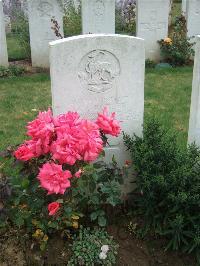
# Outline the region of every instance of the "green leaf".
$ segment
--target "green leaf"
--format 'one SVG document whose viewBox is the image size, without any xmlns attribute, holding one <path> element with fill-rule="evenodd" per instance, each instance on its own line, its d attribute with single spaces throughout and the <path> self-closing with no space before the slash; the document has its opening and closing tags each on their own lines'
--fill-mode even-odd
<svg viewBox="0 0 200 266">
<path fill-rule="evenodd" d="M 98 216 L 98 212 L 92 212 L 90 215 L 91 221 L 92 221 L 96 220 Z"/>
<path fill-rule="evenodd" d="M 15 222 L 18 227 L 22 226 L 23 224 L 24 226 L 24 221 L 23 217 L 20 216 L 16 218 Z"/>
<path fill-rule="evenodd" d="M 104 227 L 105 227 L 107 222 L 105 217 L 103 216 L 99 216 L 98 218 L 98 222 L 99 226 Z"/>
<path fill-rule="evenodd" d="M 21 184 L 23 189 L 27 189 L 30 183 L 30 181 L 26 178 L 27 179 L 23 179 L 22 184 Z"/>
</svg>

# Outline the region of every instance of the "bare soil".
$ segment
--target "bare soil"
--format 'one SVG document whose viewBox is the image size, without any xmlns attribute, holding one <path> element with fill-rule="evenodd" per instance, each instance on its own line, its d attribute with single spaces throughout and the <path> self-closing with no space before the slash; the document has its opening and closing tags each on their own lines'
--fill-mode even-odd
<svg viewBox="0 0 200 266">
<path fill-rule="evenodd" d="M 109 227 L 108 231 L 115 239 L 119 243 L 120 249 L 119 247 L 118 261 L 117 266 L 193 266 L 197 265 L 193 256 L 184 255 L 178 252 L 174 252 L 170 251 L 166 252 L 164 251 L 165 241 L 162 239 L 149 239 L 141 240 L 136 238 L 124 229 L 115 225 Z M 0 235 L 0 266 L 41 266 L 45 265 L 54 266 L 59 266 L 66 265 L 71 253 L 69 241 L 65 241 L 57 236 L 49 240 L 48 246 L 45 252 L 40 252 L 38 248 L 30 243 L 31 242 L 24 241 L 25 245 L 16 237 L 17 233 L 13 231 L 11 234 L 4 233 L 4 235 Z"/>
</svg>

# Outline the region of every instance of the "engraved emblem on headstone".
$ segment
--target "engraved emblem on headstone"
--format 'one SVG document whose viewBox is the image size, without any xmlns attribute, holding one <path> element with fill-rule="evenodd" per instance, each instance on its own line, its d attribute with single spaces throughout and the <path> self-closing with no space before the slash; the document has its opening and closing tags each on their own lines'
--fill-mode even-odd
<svg viewBox="0 0 200 266">
<path fill-rule="evenodd" d="M 101 0 L 96 0 L 95 4 L 94 5 L 94 9 L 95 15 L 100 16 L 102 16 L 104 14 L 105 10 L 105 6 L 103 1 Z"/>
<path fill-rule="evenodd" d="M 39 5 L 38 6 L 38 10 L 40 14 L 40 16 L 48 16 L 50 17 L 53 10 L 53 8 L 52 4 L 47 1 L 40 1 Z"/>
<path fill-rule="evenodd" d="M 109 90 L 113 88 L 113 84 L 115 80 L 120 74 L 120 65 L 119 61 L 116 56 L 109 52 L 104 50 L 94 50 L 84 56 L 80 62 L 79 71 L 78 75 L 82 86 L 90 91 L 92 91 L 98 93 L 104 92 Z"/>
</svg>

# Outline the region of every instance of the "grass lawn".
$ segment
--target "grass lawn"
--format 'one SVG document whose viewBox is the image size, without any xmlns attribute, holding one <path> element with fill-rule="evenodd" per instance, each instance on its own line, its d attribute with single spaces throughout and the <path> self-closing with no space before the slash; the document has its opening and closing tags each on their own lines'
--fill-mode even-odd
<svg viewBox="0 0 200 266">
<path fill-rule="evenodd" d="M 9 145 L 18 144 L 24 140 L 25 127 L 26 123 L 35 117 L 38 110 L 46 110 L 51 104 L 50 81 L 48 74 L 35 74 L 35 75 L 16 78 L 1 79 L 0 86 L 0 150 L 5 148 Z M 186 145 L 188 125 L 189 116 L 190 100 L 192 77 L 192 67 L 185 67 L 185 68 L 153 70 L 146 70 L 145 93 L 145 119 L 153 115 L 157 116 L 165 127 L 176 130 L 179 142 L 182 146 Z"/>
<path fill-rule="evenodd" d="M 13 34 L 8 34 L 7 37 L 7 41 L 8 53 L 9 61 L 25 59 L 26 57 L 26 56 L 25 52 L 21 46 L 19 41 L 17 37 Z"/>
</svg>

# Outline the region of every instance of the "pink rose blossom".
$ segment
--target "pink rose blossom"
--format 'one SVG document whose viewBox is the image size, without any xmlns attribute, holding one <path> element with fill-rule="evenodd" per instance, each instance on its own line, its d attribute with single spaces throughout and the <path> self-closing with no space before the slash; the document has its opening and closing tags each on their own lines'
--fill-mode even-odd
<svg viewBox="0 0 200 266">
<path fill-rule="evenodd" d="M 60 208 L 60 204 L 57 202 L 53 202 L 49 204 L 48 207 L 49 215 L 51 216 L 55 215 Z"/>
<path fill-rule="evenodd" d="M 44 147 L 41 140 L 27 140 L 29 141 L 25 141 L 14 153 L 15 157 L 20 160 L 25 161 L 27 161 L 33 158 L 37 158 L 40 156 L 49 152 L 49 148 L 48 146 Z"/>
<path fill-rule="evenodd" d="M 54 118 L 54 125 L 57 127 L 65 126 L 66 125 L 70 127 L 77 125 L 79 123 L 79 119 L 80 117 L 78 113 L 76 112 L 67 112 L 66 114 L 62 114 L 57 116 L 57 117 Z"/>
<path fill-rule="evenodd" d="M 91 121 L 87 120 L 77 120 L 78 116 L 76 115 L 77 119 L 71 119 L 70 124 L 66 124 L 56 128 L 57 140 L 51 144 L 51 150 L 52 156 L 54 160 L 58 160 L 60 164 L 66 163 L 70 165 L 74 165 L 77 160 L 93 161 L 96 160 L 103 148 L 103 144 L 100 133 L 99 128 L 97 124 Z"/>
<path fill-rule="evenodd" d="M 62 170 L 62 165 L 58 165 L 54 163 L 45 163 L 40 170 L 39 174 L 37 178 L 39 179 L 41 187 L 47 190 L 48 192 L 48 194 L 64 194 L 67 188 L 71 187 L 70 180 L 69 180 L 72 176 L 71 172 L 67 170 L 65 171 Z"/>
<path fill-rule="evenodd" d="M 84 161 L 86 161 L 90 162 L 96 160 L 103 148 L 103 142 L 100 133 L 99 128 L 97 124 L 91 121 L 87 120 L 82 120 L 81 123 L 79 132 L 77 134 L 78 141 L 77 146 L 77 150 L 78 148 L 80 152 L 79 152 L 82 156 Z"/>
<path fill-rule="evenodd" d="M 83 172 L 83 171 L 84 170 L 80 169 L 73 175 L 77 178 L 80 178 Z"/>
<path fill-rule="evenodd" d="M 52 138 L 54 131 L 53 117 L 50 109 L 46 112 L 40 112 L 37 118 L 31 122 L 29 122 L 27 128 L 27 132 L 28 136 L 31 136 L 33 140 L 38 140 L 39 138 L 42 142 L 44 148 L 47 149 L 50 142 Z"/>
<path fill-rule="evenodd" d="M 53 155 L 53 159 L 56 160 L 58 160 L 60 164 L 62 164 L 66 163 L 70 165 L 74 165 L 77 160 L 81 160 L 81 157 L 76 148 L 76 141 L 78 140 L 74 139 L 71 135 L 67 135 L 63 138 L 59 139 L 53 143 L 51 147 L 51 151 Z"/>
<path fill-rule="evenodd" d="M 109 117 L 108 113 L 108 109 L 106 106 L 103 110 L 103 113 L 99 113 L 98 116 L 97 120 L 96 122 L 99 127 L 103 132 L 105 134 L 107 134 L 118 137 L 117 136 L 120 134 L 121 129 L 119 123 L 115 118 L 115 113 L 113 112 Z"/>
<path fill-rule="evenodd" d="M 28 146 L 27 144 L 26 146 L 26 143 L 22 144 L 14 153 L 14 155 L 18 160 L 27 161 L 33 158 L 34 158 L 35 155 Z"/>
</svg>

